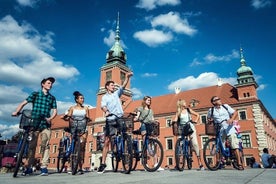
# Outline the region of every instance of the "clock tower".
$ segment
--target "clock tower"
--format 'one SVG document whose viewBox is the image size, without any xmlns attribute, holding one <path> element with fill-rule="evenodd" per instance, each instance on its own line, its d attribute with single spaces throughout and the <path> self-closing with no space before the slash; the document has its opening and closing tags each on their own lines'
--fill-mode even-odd
<svg viewBox="0 0 276 184">
<path fill-rule="evenodd" d="M 119 27 L 119 12 L 118 14 L 116 31 L 115 42 L 111 49 L 107 52 L 106 57 L 106 62 L 100 69 L 100 85 L 97 94 L 97 100 L 96 121 L 98 120 L 99 121 L 103 120 L 104 115 L 101 109 L 101 102 L 102 96 L 106 93 L 105 84 L 108 81 L 114 81 L 116 88 L 117 88 L 122 85 L 128 72 L 131 72 L 131 69 L 126 65 L 127 57 L 127 56 L 120 44 Z M 122 96 L 121 97 L 122 105 L 123 109 L 131 102 L 132 98 L 132 93 L 130 90 L 130 83 L 129 81 L 127 85 L 125 88 Z"/>
</svg>

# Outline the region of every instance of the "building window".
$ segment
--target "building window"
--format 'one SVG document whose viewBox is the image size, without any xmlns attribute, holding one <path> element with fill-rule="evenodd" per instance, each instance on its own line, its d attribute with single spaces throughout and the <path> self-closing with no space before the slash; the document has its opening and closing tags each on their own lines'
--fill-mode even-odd
<svg viewBox="0 0 276 184">
<path fill-rule="evenodd" d="M 207 120 L 207 116 L 206 115 L 202 115 L 200 116 L 201 120 L 201 123 L 206 124 Z"/>
<path fill-rule="evenodd" d="M 106 81 L 111 81 L 112 79 L 112 71 L 107 71 L 106 74 Z"/>
<path fill-rule="evenodd" d="M 202 150 L 205 144 L 209 139 L 209 137 L 207 136 L 201 136 L 202 148 Z"/>
<path fill-rule="evenodd" d="M 52 153 L 56 153 L 57 149 L 57 145 L 55 144 L 53 145 L 53 149 Z"/>
<path fill-rule="evenodd" d="M 167 157 L 167 165 L 173 165 L 173 158 L 171 157 Z"/>
<path fill-rule="evenodd" d="M 239 119 L 242 120 L 246 120 L 247 119 L 246 115 L 246 111 L 244 110 L 240 111 L 239 112 Z"/>
<path fill-rule="evenodd" d="M 58 138 L 58 132 L 55 132 L 55 138 Z"/>
<path fill-rule="evenodd" d="M 172 125 L 172 120 L 171 119 L 167 119 L 166 122 L 166 127 L 171 127 Z"/>
<path fill-rule="evenodd" d="M 93 141 L 89 142 L 89 151 L 92 152 L 93 150 L 93 142 L 91 142 Z"/>
<path fill-rule="evenodd" d="M 121 86 L 125 80 L 126 76 L 126 74 L 125 73 L 121 71 L 120 74 Z"/>
<path fill-rule="evenodd" d="M 54 157 L 52 160 L 52 164 L 55 164 L 56 160 Z"/>
<path fill-rule="evenodd" d="M 244 148 L 251 148 L 251 141 L 250 134 L 242 134 L 242 143 Z"/>
<path fill-rule="evenodd" d="M 171 138 L 166 138 L 166 149 L 169 150 L 173 150 L 173 139 Z"/>
</svg>

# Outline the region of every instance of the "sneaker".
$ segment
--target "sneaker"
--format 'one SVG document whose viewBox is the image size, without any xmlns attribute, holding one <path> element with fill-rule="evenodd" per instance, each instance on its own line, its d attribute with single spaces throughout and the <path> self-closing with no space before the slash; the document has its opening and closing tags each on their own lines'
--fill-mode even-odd
<svg viewBox="0 0 276 184">
<path fill-rule="evenodd" d="M 201 166 L 200 164 L 199 171 L 204 171 L 205 169 L 202 164 Z"/>
<path fill-rule="evenodd" d="M 164 171 L 164 169 L 165 168 L 159 167 L 157 171 Z"/>
<path fill-rule="evenodd" d="M 26 168 L 24 172 L 23 170 L 22 176 L 24 176 L 29 175 L 33 173 L 33 169 L 31 168 Z"/>
<path fill-rule="evenodd" d="M 99 168 L 98 169 L 97 173 L 100 173 L 98 174 L 104 173 L 106 166 L 106 164 L 101 164 Z"/>
<path fill-rule="evenodd" d="M 48 169 L 46 168 L 41 168 L 41 172 L 40 176 L 48 176 Z"/>
<path fill-rule="evenodd" d="M 72 174 L 72 171 L 69 171 L 66 173 L 71 174 Z"/>
<path fill-rule="evenodd" d="M 81 170 L 78 170 L 78 175 L 80 175 L 84 174 L 83 170 L 79 169 Z"/>
</svg>

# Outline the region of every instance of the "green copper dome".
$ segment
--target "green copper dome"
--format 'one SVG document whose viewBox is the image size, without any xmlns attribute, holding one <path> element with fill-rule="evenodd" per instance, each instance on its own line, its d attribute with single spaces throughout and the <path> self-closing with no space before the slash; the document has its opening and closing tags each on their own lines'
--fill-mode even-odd
<svg viewBox="0 0 276 184">
<path fill-rule="evenodd" d="M 120 34 L 119 27 L 119 12 L 118 14 L 117 26 L 116 31 L 115 42 L 111 49 L 109 51 L 106 55 L 107 64 L 108 63 L 115 61 L 113 60 L 119 61 L 124 64 L 126 64 L 127 57 L 126 54 L 120 44 L 120 39 L 119 32 Z"/>
</svg>

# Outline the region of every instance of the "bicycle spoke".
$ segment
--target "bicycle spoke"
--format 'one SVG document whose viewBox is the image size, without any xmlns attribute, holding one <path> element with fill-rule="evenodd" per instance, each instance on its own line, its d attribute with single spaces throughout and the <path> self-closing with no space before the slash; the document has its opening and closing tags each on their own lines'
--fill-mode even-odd
<svg viewBox="0 0 276 184">
<path fill-rule="evenodd" d="M 183 145 L 183 140 L 179 139 L 178 139 L 175 146 L 175 157 L 176 167 L 179 171 L 183 171 L 184 170 L 185 162 L 184 150 L 182 149 L 184 148 Z"/>
<path fill-rule="evenodd" d="M 221 159 L 221 151 L 219 147 L 219 146 L 216 145 L 216 140 L 214 137 L 213 139 L 209 139 L 205 144 L 203 149 L 203 153 L 204 161 L 209 170 L 217 170 L 219 168 Z"/>
<path fill-rule="evenodd" d="M 150 138 L 147 146 L 144 146 L 142 154 L 142 163 L 145 169 L 150 172 L 156 171 L 161 165 L 163 160 L 163 154 L 164 156 L 162 144 L 156 139 L 152 139 Z"/>
</svg>

